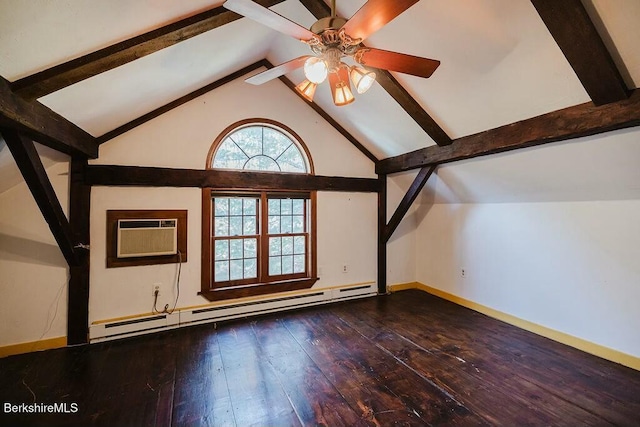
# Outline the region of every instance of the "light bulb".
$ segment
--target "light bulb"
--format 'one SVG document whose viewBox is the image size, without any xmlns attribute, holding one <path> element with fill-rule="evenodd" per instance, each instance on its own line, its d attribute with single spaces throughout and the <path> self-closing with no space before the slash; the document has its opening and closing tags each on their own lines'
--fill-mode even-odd
<svg viewBox="0 0 640 427">
<path fill-rule="evenodd" d="M 327 77 L 328 72 L 326 63 L 321 59 L 317 57 L 310 57 L 305 61 L 304 68 L 304 72 L 306 79 L 313 83 L 318 84 L 322 83 Z"/>
</svg>

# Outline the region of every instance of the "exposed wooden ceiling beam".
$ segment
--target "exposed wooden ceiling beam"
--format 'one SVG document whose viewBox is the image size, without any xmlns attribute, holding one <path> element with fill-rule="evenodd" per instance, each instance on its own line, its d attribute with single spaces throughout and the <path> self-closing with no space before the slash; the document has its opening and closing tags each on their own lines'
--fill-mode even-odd
<svg viewBox="0 0 640 427">
<path fill-rule="evenodd" d="M 266 66 L 265 60 L 261 60 L 237 71 L 188 94 L 166 104 L 150 112 L 98 137 L 96 141 L 100 144 L 104 143 L 157 117 L 192 100 L 209 92 L 246 74 L 260 67 Z"/>
<path fill-rule="evenodd" d="M 409 210 L 413 203 L 428 180 L 437 167 L 437 164 L 429 167 L 423 167 L 415 178 L 408 190 L 396 209 L 389 222 L 385 227 L 383 236 L 385 244 L 390 239 L 404 217 Z"/>
<path fill-rule="evenodd" d="M 640 126 L 640 89 L 635 89 L 628 99 L 599 106 L 589 102 L 549 113 L 454 140 L 452 144 L 446 147 L 432 146 L 401 155 L 381 160 L 376 167 L 376 173 L 387 174 L 502 152 L 601 133 L 617 129 Z"/>
<path fill-rule="evenodd" d="M 94 186 L 139 186 L 162 187 L 186 187 L 228 189 L 279 189 L 286 188 L 292 190 L 315 191 L 378 192 L 379 184 L 378 179 L 366 178 L 337 177 L 301 174 L 277 174 L 265 172 L 187 169 L 107 165 L 89 165 L 86 169 L 86 184 Z"/>
<path fill-rule="evenodd" d="M 390 72 L 383 70 L 376 69 L 377 81 L 389 94 L 430 137 L 440 146 L 445 146 L 450 144 L 452 140 L 446 133 L 424 109 L 402 86 L 393 76 Z M 318 19 L 330 16 L 331 11 L 329 6 L 323 0 L 300 0 L 303 5 Z"/>
<path fill-rule="evenodd" d="M 599 105 L 622 100 L 628 98 L 629 92 L 619 71 L 599 34 L 580 0 L 530 0 L 570 64 L 595 105 Z"/>
<path fill-rule="evenodd" d="M 42 144 L 69 155 L 80 155 L 94 158 L 98 157 L 98 145 L 94 137 L 77 126 L 35 100 L 27 101 L 16 95 L 11 89 L 8 81 L 0 76 L 0 125 L 7 128 L 16 130 Z"/>
<path fill-rule="evenodd" d="M 25 138 L 13 129 L 0 128 L 3 137 L 10 151 L 53 235 L 62 253 L 70 267 L 78 265 L 79 261 L 74 245 L 71 228 L 53 188 L 48 178 L 46 171 L 36 150 L 34 144 L 29 138 Z"/>
<path fill-rule="evenodd" d="M 219 6 L 149 32 L 115 44 L 16 81 L 12 83 L 12 89 L 22 97 L 32 99 L 38 98 L 83 80 L 107 71 L 216 28 L 241 18 L 241 16 L 224 8 Z M 254 0 L 265 7 L 270 7 L 285 0 Z"/>
</svg>

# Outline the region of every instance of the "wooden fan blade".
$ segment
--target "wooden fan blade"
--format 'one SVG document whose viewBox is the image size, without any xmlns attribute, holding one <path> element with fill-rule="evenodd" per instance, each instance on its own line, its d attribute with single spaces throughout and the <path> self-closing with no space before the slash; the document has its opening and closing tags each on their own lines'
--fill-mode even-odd
<svg viewBox="0 0 640 427">
<path fill-rule="evenodd" d="M 259 23 L 282 33 L 288 35 L 305 42 L 318 36 L 309 30 L 271 10 L 260 5 L 250 0 L 227 0 L 223 5 L 225 8 L 251 19 Z"/>
<path fill-rule="evenodd" d="M 255 85 L 260 85 L 297 69 L 303 66 L 305 62 L 310 56 L 306 55 L 294 59 L 279 65 L 263 72 L 257 74 L 245 80 L 248 83 Z"/>
<path fill-rule="evenodd" d="M 365 39 L 370 35 L 381 28 L 420 0 L 369 0 L 352 16 L 342 28 L 348 36 L 354 39 Z"/>
<path fill-rule="evenodd" d="M 354 57 L 359 63 L 363 65 L 386 70 L 399 72 L 425 78 L 430 77 L 440 64 L 440 61 L 411 55 L 371 48 L 364 48 L 359 50 Z"/>
</svg>

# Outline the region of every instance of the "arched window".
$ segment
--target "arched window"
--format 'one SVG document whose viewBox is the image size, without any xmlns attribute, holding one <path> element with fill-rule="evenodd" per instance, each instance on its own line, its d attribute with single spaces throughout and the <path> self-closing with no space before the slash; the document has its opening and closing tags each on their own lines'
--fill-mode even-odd
<svg viewBox="0 0 640 427">
<path fill-rule="evenodd" d="M 203 195 L 203 253 L 202 295 L 211 300 L 217 300 L 308 288 L 317 280 L 315 270 L 315 192 L 290 190 L 283 179 L 282 189 L 263 189 L 259 179 L 249 188 L 222 190 L 205 189 Z M 223 131 L 213 143 L 207 158 L 207 169 L 242 171 L 258 171 L 285 175 L 290 173 L 313 174 L 313 166 L 308 150 L 298 135 L 282 124 L 266 119 L 256 119 L 235 123 Z"/>
</svg>

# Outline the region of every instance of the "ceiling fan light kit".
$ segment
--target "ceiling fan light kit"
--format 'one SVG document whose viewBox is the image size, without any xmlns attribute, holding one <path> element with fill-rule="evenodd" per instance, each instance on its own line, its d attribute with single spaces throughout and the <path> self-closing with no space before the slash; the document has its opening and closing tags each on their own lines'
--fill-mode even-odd
<svg viewBox="0 0 640 427">
<path fill-rule="evenodd" d="M 376 77 L 376 73 L 357 66 L 352 66 L 350 70 L 350 77 L 353 84 L 359 94 L 363 94 L 372 86 L 375 81 Z"/>
<path fill-rule="evenodd" d="M 322 83 L 327 78 L 328 72 L 328 67 L 326 62 L 322 59 L 318 57 L 311 57 L 306 60 L 303 68 L 305 76 L 309 81 L 313 83 L 318 84 Z"/>
<path fill-rule="evenodd" d="M 361 67 L 366 65 L 385 70 L 400 72 L 426 78 L 430 76 L 439 65 L 440 61 L 362 46 L 362 41 L 420 0 L 369 0 L 348 20 L 335 15 L 335 0 L 332 1 L 331 16 L 319 20 L 308 30 L 271 10 L 249 0 L 226 0 L 224 7 L 280 32 L 294 37 L 308 45 L 315 56 L 303 56 L 246 79 L 253 84 L 261 84 L 302 67 L 306 79 L 295 88 L 305 98 L 312 103 L 317 85 L 323 83 L 328 77 L 334 104 L 340 106 L 349 104 L 355 99 L 351 90 L 351 82 L 359 94 L 366 92 L 375 82 L 376 73 Z M 342 59 L 356 63 L 350 66 Z"/>
<path fill-rule="evenodd" d="M 342 106 L 347 105 L 354 101 L 355 99 L 350 87 L 349 76 L 349 68 L 345 65 L 338 68 L 336 71 L 329 74 L 329 82 L 334 104 L 337 106 Z"/>
<path fill-rule="evenodd" d="M 304 98 L 310 102 L 312 102 L 318 84 L 306 79 L 296 86 L 296 91 L 301 94 Z"/>
</svg>

